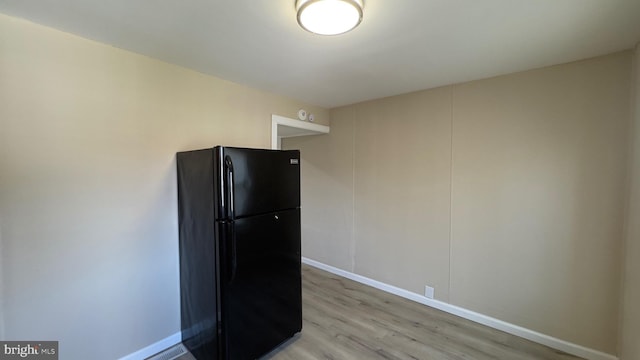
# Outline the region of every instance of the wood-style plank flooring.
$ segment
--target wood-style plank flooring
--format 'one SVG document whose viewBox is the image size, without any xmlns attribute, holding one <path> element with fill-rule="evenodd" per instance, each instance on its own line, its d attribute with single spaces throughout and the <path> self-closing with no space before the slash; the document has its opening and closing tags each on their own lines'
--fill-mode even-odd
<svg viewBox="0 0 640 360">
<path fill-rule="evenodd" d="M 544 359 L 553 360 L 578 358 L 506 333 L 501 332 L 411 301 L 305 265 L 303 269 L 303 332 L 262 359 L 265 360 L 364 359 L 466 359 L 481 360 L 488 359 L 523 360 Z"/>
</svg>

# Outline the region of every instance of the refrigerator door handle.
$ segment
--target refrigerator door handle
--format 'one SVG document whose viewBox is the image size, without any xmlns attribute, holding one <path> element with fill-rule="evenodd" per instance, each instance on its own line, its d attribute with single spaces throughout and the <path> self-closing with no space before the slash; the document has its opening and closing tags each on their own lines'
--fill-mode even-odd
<svg viewBox="0 0 640 360">
<path fill-rule="evenodd" d="M 234 191 L 234 172 L 233 163 L 230 157 L 226 155 L 225 160 L 225 167 L 227 172 L 228 198 L 227 204 L 228 204 L 229 233 L 231 242 L 231 267 L 229 283 L 233 282 L 236 276 L 237 268 L 237 251 L 235 231 Z"/>
<path fill-rule="evenodd" d="M 228 213 L 227 215 L 229 220 L 235 220 L 234 199 L 234 172 L 233 163 L 230 156 L 225 156 L 225 166 L 227 173 L 227 192 L 228 200 L 227 204 L 228 208 Z"/>
<path fill-rule="evenodd" d="M 237 253 L 236 244 L 235 225 L 233 221 L 229 223 L 230 227 L 231 249 L 231 271 L 229 281 L 230 285 L 234 281 L 236 276 L 237 270 Z"/>
<path fill-rule="evenodd" d="M 236 232 L 235 225 L 233 221 L 228 221 L 229 230 L 229 238 L 231 241 L 231 270 L 229 276 L 229 284 L 232 284 L 236 277 L 236 273 L 238 270 L 238 261 L 236 245 Z"/>
</svg>

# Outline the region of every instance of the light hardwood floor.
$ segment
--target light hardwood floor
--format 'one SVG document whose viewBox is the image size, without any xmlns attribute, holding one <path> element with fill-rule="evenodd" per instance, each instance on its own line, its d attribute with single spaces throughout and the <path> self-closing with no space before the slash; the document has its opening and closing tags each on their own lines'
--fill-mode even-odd
<svg viewBox="0 0 640 360">
<path fill-rule="evenodd" d="M 262 360 L 363 359 L 471 359 L 475 360 L 494 359 L 517 360 L 550 359 L 580 359 L 544 346 L 472 322 L 329 273 L 309 266 L 303 265 L 303 329 L 302 333 L 267 355 Z"/>
</svg>

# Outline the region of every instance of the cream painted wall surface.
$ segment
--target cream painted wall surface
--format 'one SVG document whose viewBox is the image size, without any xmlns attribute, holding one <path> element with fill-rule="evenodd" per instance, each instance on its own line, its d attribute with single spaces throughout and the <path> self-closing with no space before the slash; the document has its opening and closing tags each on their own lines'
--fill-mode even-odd
<svg viewBox="0 0 640 360">
<path fill-rule="evenodd" d="M 0 211 L 0 339 L 5 339 L 4 320 L 4 314 L 5 310 L 4 305 L 5 292 L 4 294 L 3 267 L 2 260 L 3 258 L 2 243 L 2 231 L 1 227 L 2 221 L 1 222 L 2 217 L 2 213 Z"/>
<path fill-rule="evenodd" d="M 436 288 L 436 298 L 447 301 L 449 297 L 449 262 L 450 198 L 451 108 L 450 104 L 451 88 L 448 87 L 365 103 L 353 107 L 356 114 L 354 182 L 355 200 L 354 214 L 355 272 L 368 277 L 418 293 L 424 293 L 424 286 L 428 285 Z"/>
<path fill-rule="evenodd" d="M 285 148 L 302 148 L 303 255 L 324 263 L 386 282 L 422 294 L 426 284 L 437 288 L 436 299 L 448 300 L 450 146 L 450 88 L 443 88 L 396 98 L 391 98 L 331 110 L 332 127 L 330 135 L 285 139 Z"/>
<path fill-rule="evenodd" d="M 114 359 L 131 353 L 180 331 L 178 252 L 175 170 L 175 152 L 220 144 L 270 148 L 271 113 L 294 117 L 300 106 L 316 114 L 319 123 L 328 124 L 329 115 L 327 110 L 235 84 L 0 14 L 0 191 L 0 238 L 3 290 L 4 340 L 59 340 L 61 359 Z"/>
<path fill-rule="evenodd" d="M 353 272 L 353 256 L 354 252 L 352 239 L 353 233 L 353 146 L 354 126 L 351 109 L 331 113 L 332 125 L 330 133 L 326 135 L 283 138 L 282 149 L 301 149 L 301 196 L 302 240 L 303 256 L 310 256 L 318 261 Z"/>
<path fill-rule="evenodd" d="M 321 158 L 330 146 L 342 149 L 354 148 L 352 174 L 345 167 L 348 162 L 314 161 L 313 172 L 303 166 L 305 203 L 320 215 L 349 205 L 344 197 L 326 198 L 326 182 L 345 184 L 354 179 L 353 237 L 348 238 L 342 228 L 340 241 L 320 236 L 310 237 L 306 229 L 328 228 L 349 221 L 326 215 L 306 218 L 304 256 L 421 294 L 426 284 L 435 286 L 436 298 L 529 329 L 610 354 L 617 354 L 625 187 L 627 174 L 631 53 L 623 52 L 593 59 L 333 109 L 331 142 L 326 136 L 287 144 L 301 148 L 304 165 L 308 160 Z M 354 126 L 354 139 L 338 133 Z M 353 271 L 344 257 L 353 250 Z M 319 174 L 327 178 L 321 182 L 304 178 Z"/>
<path fill-rule="evenodd" d="M 626 52 L 584 61 L 459 85 L 454 88 L 452 208 L 453 219 L 451 300 L 454 304 L 565 340 L 612 354 L 617 353 L 621 250 L 624 213 L 629 122 L 630 54 Z"/>
<path fill-rule="evenodd" d="M 622 321 L 622 349 L 621 360 L 635 360 L 640 359 L 640 313 L 640 183 L 640 43 L 635 48 L 634 61 L 634 77 L 633 110 L 634 127 L 631 166 L 629 210 L 627 216 L 627 232 L 625 252 L 626 256 L 625 260 L 623 312 Z"/>
</svg>

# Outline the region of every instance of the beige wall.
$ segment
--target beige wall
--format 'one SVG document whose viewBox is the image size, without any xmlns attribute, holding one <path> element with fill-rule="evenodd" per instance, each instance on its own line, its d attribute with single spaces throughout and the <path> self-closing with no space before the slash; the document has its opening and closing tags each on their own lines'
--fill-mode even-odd
<svg viewBox="0 0 640 360">
<path fill-rule="evenodd" d="M 353 259 L 354 251 L 351 239 L 353 230 L 353 144 L 354 128 L 350 108 L 345 111 L 332 113 L 331 133 L 327 135 L 292 138 L 283 138 L 282 148 L 299 148 L 290 144 L 304 143 L 301 152 L 303 174 L 301 179 L 302 233 L 302 246 L 304 254 L 313 254 L 314 259 L 330 265 L 353 271 Z"/>
<path fill-rule="evenodd" d="M 633 360 L 640 359 L 640 312 L 640 274 L 640 43 L 635 48 L 634 61 L 634 83 L 633 104 L 634 108 L 633 115 L 634 122 L 632 154 L 631 161 L 631 180 L 629 210 L 627 217 L 627 232 L 625 253 L 626 257 L 625 261 L 623 310 L 622 333 L 622 353 L 621 360 Z"/>
<path fill-rule="evenodd" d="M 4 297 L 5 299 L 4 287 L 3 264 L 1 263 L 4 259 L 3 254 L 2 247 L 3 249 L 2 243 L 3 245 L 2 236 L 2 229 L 1 227 L 2 223 L 1 218 L 2 220 L 2 214 L 0 211 L 0 339 L 5 339 L 4 313 Z"/>
<path fill-rule="evenodd" d="M 174 152 L 219 144 L 270 148 L 271 113 L 294 117 L 300 106 L 316 114 L 319 123 L 328 123 L 329 114 L 327 110 L 235 84 L 0 14 L 0 208 L 0 238 L 4 335 L 0 338 L 19 340 L 39 339 L 58 340 L 64 359 L 113 359 L 129 354 L 179 331 L 178 251 Z"/>
<path fill-rule="evenodd" d="M 332 110 L 332 135 L 287 140 L 285 147 L 301 147 L 303 160 L 303 230 L 304 256 L 422 294 L 426 285 L 434 286 L 437 299 L 580 345 L 613 354 L 617 353 L 625 187 L 627 173 L 631 53 L 625 52 L 594 59 L 358 104 Z M 328 229 L 340 224 L 340 238 L 332 238 L 333 230 L 311 236 L 309 229 Z M 341 159 L 337 149 L 346 151 Z"/>
<path fill-rule="evenodd" d="M 418 293 L 424 293 L 424 286 L 428 284 L 437 289 L 439 299 L 449 300 L 449 214 L 451 127 L 450 87 L 370 102 L 354 106 L 355 114 L 354 218 L 355 272 Z"/>
<path fill-rule="evenodd" d="M 575 343 L 610 353 L 616 353 L 617 341 L 621 246 L 624 212 L 629 111 L 630 57 L 627 52 L 581 62 L 460 85 L 454 88 L 452 210 L 453 220 L 451 278 L 452 303 Z"/>
</svg>

